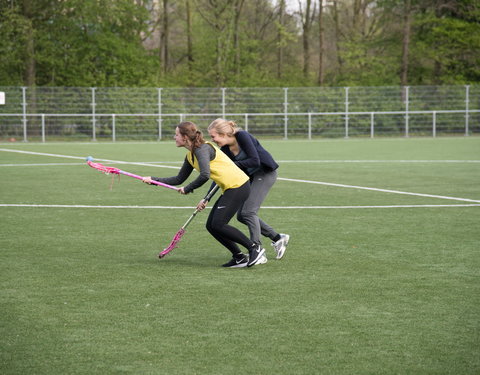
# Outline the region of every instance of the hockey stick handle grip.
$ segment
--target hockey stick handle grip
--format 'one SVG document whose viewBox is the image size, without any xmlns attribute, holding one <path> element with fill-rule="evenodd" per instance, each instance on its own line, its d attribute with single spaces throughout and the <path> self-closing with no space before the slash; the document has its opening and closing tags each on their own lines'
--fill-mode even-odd
<svg viewBox="0 0 480 375">
<path fill-rule="evenodd" d="M 208 202 L 218 190 L 219 188 L 218 184 L 217 186 L 216 184 L 213 189 L 209 191 L 205 197 L 204 196 L 204 200 Z M 194 218 L 199 211 L 197 208 L 189 218 L 185 224 L 183 225 L 181 229 L 186 229 L 186 228 Z"/>
<path fill-rule="evenodd" d="M 208 202 L 212 198 L 214 194 L 218 191 L 219 187 L 218 185 L 215 185 L 212 190 L 210 190 L 204 198 L 204 200 Z"/>
</svg>

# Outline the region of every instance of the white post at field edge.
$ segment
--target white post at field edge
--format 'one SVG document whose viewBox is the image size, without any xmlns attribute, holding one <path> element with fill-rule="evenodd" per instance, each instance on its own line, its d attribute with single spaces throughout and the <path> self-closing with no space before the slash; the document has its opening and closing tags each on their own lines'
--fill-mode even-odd
<svg viewBox="0 0 480 375">
<path fill-rule="evenodd" d="M 407 86 L 403 89 L 405 89 L 405 137 L 409 137 L 409 86 Z"/>
<path fill-rule="evenodd" d="M 226 88 L 221 88 L 222 96 L 221 104 L 222 110 L 222 117 L 225 118 L 226 108 L 226 98 L 225 96 Z"/>
<path fill-rule="evenodd" d="M 42 143 L 45 143 L 45 114 L 41 114 L 41 131 Z"/>
<path fill-rule="evenodd" d="M 284 139 L 288 139 L 288 88 L 284 88 Z"/>
<path fill-rule="evenodd" d="M 349 138 L 349 87 L 346 87 L 344 88 L 345 92 L 345 138 Z"/>
<path fill-rule="evenodd" d="M 22 87 L 22 98 L 23 118 L 23 141 L 26 142 L 28 141 L 27 136 L 27 104 L 26 93 L 27 87 Z"/>
<path fill-rule="evenodd" d="M 469 105 L 470 97 L 469 92 L 470 86 L 468 85 L 465 86 L 466 90 L 466 97 L 465 101 L 466 105 L 465 118 L 465 136 L 468 136 L 469 134 Z"/>
<path fill-rule="evenodd" d="M 92 141 L 96 141 L 96 115 L 95 117 L 96 111 L 96 101 L 95 92 L 96 88 L 92 86 L 91 91 L 91 97 L 92 117 Z"/>
<path fill-rule="evenodd" d="M 0 92 L 0 105 L 5 105 L 5 92 Z"/>
<path fill-rule="evenodd" d="M 157 97 L 158 95 L 158 141 L 161 141 L 162 139 L 162 95 L 162 88 L 158 88 L 157 90 L 158 94 Z"/>
</svg>

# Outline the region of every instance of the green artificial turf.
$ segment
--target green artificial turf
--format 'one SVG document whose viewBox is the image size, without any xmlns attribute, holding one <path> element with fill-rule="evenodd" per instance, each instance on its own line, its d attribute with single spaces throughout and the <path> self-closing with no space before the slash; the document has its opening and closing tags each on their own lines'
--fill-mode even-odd
<svg viewBox="0 0 480 375">
<path fill-rule="evenodd" d="M 201 212 L 189 227 L 177 250 L 160 261 L 155 255 L 168 244 L 208 187 L 183 197 L 171 190 L 149 186 L 124 176 L 111 187 L 112 179 L 82 164 L 85 156 L 131 162 L 161 162 L 178 167 L 186 151 L 175 148 L 173 142 L 145 143 L 2 144 L 0 149 L 73 156 L 80 159 L 0 151 L 0 286 L 0 374 L 476 374 L 480 373 L 480 208 L 474 201 L 480 202 L 480 138 L 466 138 L 297 141 L 261 141 L 280 163 L 279 178 L 259 215 L 279 231 L 292 236 L 285 258 L 277 261 L 266 239 L 268 263 L 247 269 L 224 269 L 220 267 L 230 256 L 203 228 L 208 212 Z M 142 175 L 175 175 L 177 169 L 115 163 L 117 167 Z M 362 187 L 430 195 L 411 195 L 355 188 Z M 345 185 L 338 186 L 289 181 L 282 178 Z M 50 207 L 10 206 L 5 205 L 56 205 Z M 247 232 L 245 227 L 233 220 L 234 225 Z M 83 208 L 74 205 L 107 206 Z"/>
</svg>

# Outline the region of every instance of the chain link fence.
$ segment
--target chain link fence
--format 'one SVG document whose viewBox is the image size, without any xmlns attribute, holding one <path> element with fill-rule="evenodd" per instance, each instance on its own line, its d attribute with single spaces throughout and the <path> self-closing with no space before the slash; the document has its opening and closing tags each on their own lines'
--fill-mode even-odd
<svg viewBox="0 0 480 375">
<path fill-rule="evenodd" d="M 291 138 L 350 137 L 472 135 L 480 133 L 480 85 L 463 86 L 359 87 L 273 88 L 106 88 L 72 87 L 0 87 L 5 97 L 4 104 L 0 106 L 0 141 L 97 141 L 162 140 L 173 136 L 176 125 L 181 121 L 187 120 L 197 123 L 203 131 L 214 118 L 223 117 L 236 121 L 239 126 L 257 136 L 286 139 Z"/>
</svg>

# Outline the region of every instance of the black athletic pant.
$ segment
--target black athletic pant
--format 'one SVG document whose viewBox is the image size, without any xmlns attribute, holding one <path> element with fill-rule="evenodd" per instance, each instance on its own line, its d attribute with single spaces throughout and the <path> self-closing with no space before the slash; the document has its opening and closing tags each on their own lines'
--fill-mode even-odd
<svg viewBox="0 0 480 375">
<path fill-rule="evenodd" d="M 239 244 L 248 249 L 255 244 L 244 234 L 238 229 L 228 224 L 232 218 L 249 196 L 250 192 L 250 182 L 248 181 L 240 187 L 226 190 L 215 203 L 211 211 L 207 220 L 206 227 L 213 237 L 228 249 L 237 259 L 242 253 L 238 245 Z"/>
</svg>

